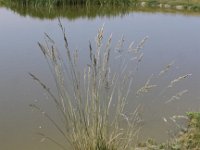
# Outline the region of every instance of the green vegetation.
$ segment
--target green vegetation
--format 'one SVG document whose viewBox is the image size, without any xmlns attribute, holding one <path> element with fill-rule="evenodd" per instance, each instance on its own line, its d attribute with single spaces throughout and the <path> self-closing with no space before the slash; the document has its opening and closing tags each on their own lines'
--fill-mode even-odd
<svg viewBox="0 0 200 150">
<path fill-rule="evenodd" d="M 130 12 L 134 13 L 135 12 L 144 12 L 155 13 L 159 12 L 166 13 L 178 13 L 186 15 L 200 15 L 198 12 L 190 11 L 178 11 L 171 9 L 154 8 L 148 7 L 141 7 L 121 6 L 110 7 L 108 6 L 101 7 L 93 6 L 87 7 L 79 5 L 73 6 L 68 6 L 68 5 L 57 7 L 44 7 L 40 6 L 36 7 L 32 6 L 22 6 L 18 4 L 12 4 L 8 5 L 3 5 L 15 12 L 23 16 L 29 16 L 34 18 L 45 19 L 54 19 L 58 17 L 63 17 L 72 20 L 79 18 L 85 18 L 92 19 L 96 17 L 109 17 L 122 16 L 130 13 Z"/>
<path fill-rule="evenodd" d="M 182 135 L 179 139 L 179 143 L 181 144 L 184 149 L 192 149 L 190 150 L 196 149 L 194 150 L 200 149 L 200 113 L 198 112 L 191 112 L 187 113 L 187 114 L 189 118 L 189 123 L 187 132 Z"/>
<path fill-rule="evenodd" d="M 2 0 L 3 2 L 8 4 L 11 3 L 17 3 L 24 6 L 31 6 L 29 5 L 38 6 L 56 6 L 73 5 L 88 5 L 86 6 L 93 5 L 111 5 L 130 5 L 136 2 L 135 1 L 135 0 L 104 0 L 16 0 Z"/>
<path fill-rule="evenodd" d="M 133 9 L 125 7 L 111 7 L 113 8 L 107 7 L 100 7 L 92 6 L 88 8 L 84 6 L 76 5 L 78 6 L 66 6 L 50 8 L 46 7 L 34 7 L 28 6 L 30 7 L 25 7 L 18 5 L 9 5 L 8 8 L 19 14 L 23 16 L 25 16 L 29 15 L 29 16 L 38 18 L 43 19 L 53 19 L 59 17 L 64 17 L 69 19 L 70 20 L 76 19 L 81 17 L 84 18 L 90 18 L 90 19 L 94 18 L 98 16 L 102 17 L 107 16 L 105 17 L 110 17 L 122 15 L 122 16 L 127 14 Z"/>
<path fill-rule="evenodd" d="M 158 144 L 153 140 L 151 139 L 144 143 L 140 143 L 139 146 L 139 150 L 199 150 L 200 148 L 200 112 L 189 112 L 188 114 L 187 112 L 188 120 L 188 127 L 186 131 L 181 131 L 180 135 L 173 139 L 165 143 L 159 144 Z"/>
<path fill-rule="evenodd" d="M 90 6 L 104 6 L 102 7 L 109 6 L 122 6 L 141 7 L 153 7 L 168 9 L 184 10 L 188 10 L 199 11 L 200 9 L 200 1 L 196 0 L 0 0 L 0 4 L 6 5 L 8 6 L 13 5 L 28 6 L 37 7 L 41 6 L 50 7 L 62 7 L 67 5 L 72 6 L 82 5 L 85 6 L 89 7 Z"/>
</svg>

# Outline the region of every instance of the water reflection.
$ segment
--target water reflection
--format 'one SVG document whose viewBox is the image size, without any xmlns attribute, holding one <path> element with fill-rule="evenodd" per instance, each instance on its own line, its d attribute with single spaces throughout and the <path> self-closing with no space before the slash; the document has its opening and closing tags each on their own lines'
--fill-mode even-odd
<svg viewBox="0 0 200 150">
<path fill-rule="evenodd" d="M 179 11 L 171 9 L 147 8 L 149 7 L 144 8 L 132 6 L 133 7 L 123 6 L 117 6 L 113 7 L 107 6 L 91 6 L 87 7 L 78 5 L 76 6 L 65 6 L 65 5 L 61 7 L 41 7 L 27 6 L 23 6 L 17 3 L 12 4 L 4 6 L 19 14 L 23 16 L 29 16 L 38 18 L 43 19 L 53 19 L 57 17 L 62 17 L 67 18 L 71 20 L 79 18 L 85 18 L 94 19 L 97 17 L 105 17 L 103 16 L 110 17 L 121 16 L 121 17 L 128 14 L 132 12 L 141 12 L 156 13 L 160 12 L 167 13 L 175 14 L 194 15 L 200 15 L 200 13 L 199 12 L 189 11 Z"/>
</svg>

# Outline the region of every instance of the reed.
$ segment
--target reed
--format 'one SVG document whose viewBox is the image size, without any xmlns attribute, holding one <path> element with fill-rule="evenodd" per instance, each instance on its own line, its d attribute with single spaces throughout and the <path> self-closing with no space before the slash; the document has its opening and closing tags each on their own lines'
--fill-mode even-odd
<svg viewBox="0 0 200 150">
<path fill-rule="evenodd" d="M 22 6 L 31 6 L 38 7 L 40 6 L 51 7 L 66 6 L 64 5 L 75 6 L 79 5 L 88 6 L 104 6 L 102 7 L 108 6 L 112 7 L 113 6 L 127 6 L 148 7 L 169 9 L 184 10 L 188 10 L 199 11 L 200 9 L 200 4 L 198 0 L 161 0 L 163 1 L 159 0 L 0 0 L 0 3 L 8 5 L 16 4 Z"/>
<path fill-rule="evenodd" d="M 159 72 L 155 75 L 151 75 L 143 85 L 135 91 L 133 91 L 132 86 L 137 74 L 139 66 L 143 59 L 144 54 L 143 54 L 142 50 L 148 37 L 146 37 L 138 43 L 133 42 L 125 49 L 125 43 L 124 36 L 119 40 L 115 48 L 112 48 L 112 36 L 111 34 L 104 45 L 104 27 L 99 29 L 96 38 L 95 43 L 89 42 L 88 55 L 89 62 L 82 67 L 78 50 L 71 51 L 65 30 L 59 19 L 59 25 L 62 32 L 65 50 L 66 50 L 66 57 L 62 57 L 59 50 L 58 50 L 55 42 L 49 35 L 45 33 L 45 42 L 43 43 L 38 42 L 39 47 L 46 60 L 53 77 L 56 87 L 57 94 L 51 91 L 38 77 L 31 73 L 30 75 L 50 96 L 56 107 L 59 114 L 62 125 L 55 121 L 51 116 L 38 106 L 31 104 L 30 106 L 42 114 L 52 123 L 63 138 L 65 139 L 66 143 L 62 144 L 41 132 L 40 134 L 43 138 L 52 141 L 62 149 L 83 150 L 132 150 L 137 142 L 137 135 L 140 128 L 138 124 L 141 120 L 138 114 L 138 107 L 132 111 L 128 111 L 129 97 L 130 92 L 135 93 L 135 97 L 131 97 L 131 99 L 145 94 L 151 91 L 159 85 L 153 83 L 159 79 L 170 70 L 174 63 L 173 61 L 167 65 Z M 164 90 L 161 89 L 158 96 L 162 96 L 168 89 L 172 89 L 175 85 L 190 77 L 192 74 L 187 74 L 171 79 Z M 167 104 L 180 99 L 181 97 L 189 91 L 187 89 L 176 93 L 176 94 L 163 103 Z M 162 119 L 167 122 L 169 118 L 163 117 Z M 117 68 L 112 66 L 114 63 Z M 129 69 L 131 65 L 132 70 Z M 169 119 L 174 119 L 173 117 Z"/>
<path fill-rule="evenodd" d="M 107 1 L 101 0 L 16 0 L 10 0 L 6 2 L 7 1 L 2 0 L 2 2 L 7 3 L 17 3 L 23 6 L 54 6 L 63 6 L 68 5 L 73 6 L 80 5 L 84 5 L 88 6 L 93 5 L 99 5 L 103 6 L 104 5 L 108 5 L 112 6 L 113 5 L 130 5 L 136 2 L 136 0 L 105 0 Z"/>
<path fill-rule="evenodd" d="M 82 150 L 129 150 L 134 147 L 135 142 L 137 138 L 137 134 L 139 130 L 139 126 L 137 124 L 140 120 L 137 109 L 136 109 L 130 113 L 125 112 L 128 101 L 128 97 L 132 84 L 134 76 L 133 72 L 128 71 L 128 67 L 135 59 L 137 63 L 136 69 L 141 60 L 141 54 L 140 49 L 143 47 L 145 39 L 137 45 L 132 43 L 126 51 L 123 46 L 124 40 L 123 38 L 119 41 L 114 51 L 111 47 L 112 39 L 112 34 L 107 40 L 106 44 L 103 44 L 104 33 L 104 29 L 103 27 L 99 29 L 96 38 L 95 46 L 89 43 L 89 62 L 84 69 L 80 69 L 79 58 L 80 60 L 79 52 L 70 50 L 66 34 L 64 28 L 59 19 L 59 24 L 62 32 L 66 50 L 67 60 L 63 60 L 58 50 L 54 41 L 46 34 L 45 35 L 46 39 L 44 43 L 45 44 L 39 43 L 38 44 L 48 64 L 54 78 L 57 90 L 57 96 L 38 78 L 34 74 L 30 73 L 30 76 L 48 93 L 55 104 L 63 124 L 61 125 L 56 122 L 50 115 L 40 108 L 33 104 L 29 106 L 40 112 L 50 121 L 65 140 L 67 145 L 63 145 L 54 139 L 43 134 L 39 134 L 43 137 L 50 140 L 63 149 Z M 113 70 L 111 66 L 113 62 L 119 64 L 117 71 Z M 114 52 L 117 56 L 115 59 L 110 58 Z"/>
</svg>

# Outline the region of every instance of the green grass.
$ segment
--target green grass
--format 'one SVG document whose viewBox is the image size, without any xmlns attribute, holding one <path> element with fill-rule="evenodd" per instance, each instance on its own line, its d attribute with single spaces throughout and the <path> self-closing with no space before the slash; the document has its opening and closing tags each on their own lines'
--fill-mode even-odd
<svg viewBox="0 0 200 150">
<path fill-rule="evenodd" d="M 124 7 L 124 9 L 127 9 L 126 12 L 130 10 L 136 10 L 140 8 L 151 8 L 155 9 L 155 8 L 163 10 L 184 10 L 196 12 L 200 11 L 200 1 L 196 0 L 0 0 L 0 5 L 5 6 L 9 8 L 32 9 L 30 10 L 36 9 L 39 13 L 42 9 L 46 10 L 50 10 L 55 13 L 54 9 L 61 10 L 64 8 L 71 7 L 86 7 L 86 9 L 88 9 L 96 7 L 96 9 L 100 9 L 100 8 L 105 11 L 105 10 L 110 8 L 112 7 L 116 7 L 120 10 L 122 9 L 119 7 Z M 42 15 L 46 14 L 44 12 L 44 14 L 41 12 Z M 21 13 L 21 10 L 17 10 L 20 11 Z"/>
<path fill-rule="evenodd" d="M 194 11 L 177 11 L 173 9 L 166 9 L 155 7 L 146 7 L 118 6 L 108 6 L 100 7 L 92 5 L 88 7 L 83 6 L 85 5 L 80 5 L 72 6 L 66 5 L 58 7 L 50 7 L 36 6 L 38 7 L 32 6 L 22 6 L 17 3 L 13 3 L 8 5 L 2 5 L 23 16 L 29 16 L 34 18 L 45 19 L 54 19 L 58 17 L 63 17 L 72 20 L 79 18 L 86 18 L 93 19 L 96 17 L 107 17 L 122 16 L 130 13 L 139 12 L 146 12 L 155 13 L 159 12 L 166 13 L 177 13 L 189 15 L 199 15 L 199 13 Z M 199 7 L 193 7 L 194 10 L 198 10 Z"/>
<path fill-rule="evenodd" d="M 176 137 L 171 139 L 167 142 L 160 144 L 156 143 L 155 140 L 153 140 L 151 139 L 144 143 L 140 143 L 138 146 L 140 147 L 140 150 L 199 150 L 200 148 L 200 112 L 189 112 L 188 114 L 187 112 L 188 121 L 187 130 L 183 131 L 181 131 L 182 133 Z"/>
<path fill-rule="evenodd" d="M 72 5 L 88 5 L 86 6 L 91 5 L 129 5 L 134 3 L 136 1 L 134 0 L 105 0 L 107 1 L 103 0 L 16 0 L 18 1 L 14 0 L 1 0 L 8 4 L 11 3 L 17 3 L 24 6 L 32 5 L 37 6 L 55 6 Z"/>
<path fill-rule="evenodd" d="M 180 5 L 184 6 L 185 9 L 198 10 L 199 10 L 200 5 L 200 1 L 196 0 L 1 0 L 1 2 L 6 4 L 9 5 L 13 3 L 17 3 L 22 6 L 31 6 L 31 5 L 36 7 L 37 6 L 55 6 L 53 7 L 68 5 L 72 6 L 73 5 L 84 5 L 88 6 L 92 5 L 111 6 L 141 6 L 139 5 L 143 2 L 146 2 L 146 5 L 150 7 L 160 7 L 160 4 L 167 4 L 171 6 L 173 8 Z"/>
<path fill-rule="evenodd" d="M 81 17 L 82 18 L 87 18 L 92 19 L 98 16 L 103 17 L 105 16 L 110 17 L 122 15 L 121 16 L 128 14 L 133 9 L 125 7 L 101 7 L 93 6 L 87 7 L 79 5 L 74 6 L 70 6 L 56 7 L 51 8 L 47 7 L 36 7 L 28 6 L 30 7 L 25 7 L 18 5 L 10 5 L 6 8 L 8 8 L 17 13 L 23 16 L 27 16 L 28 15 L 35 18 L 46 19 L 46 18 L 50 19 L 54 19 L 58 17 L 64 17 L 70 19 L 68 20 L 73 20 Z"/>
<path fill-rule="evenodd" d="M 187 114 L 189 118 L 189 123 L 187 132 L 182 135 L 179 139 L 180 143 L 184 149 L 188 149 L 195 150 L 200 149 L 200 113 L 198 112 L 191 112 L 187 113 Z"/>
</svg>

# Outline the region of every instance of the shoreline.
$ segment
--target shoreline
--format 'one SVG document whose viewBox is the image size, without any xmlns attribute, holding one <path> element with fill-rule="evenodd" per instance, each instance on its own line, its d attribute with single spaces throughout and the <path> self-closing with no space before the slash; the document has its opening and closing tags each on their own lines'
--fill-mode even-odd
<svg viewBox="0 0 200 150">
<path fill-rule="evenodd" d="M 182 10 L 195 11 L 199 11 L 200 13 L 200 3 L 187 3 L 189 4 L 183 3 L 169 3 L 172 1 L 166 2 L 161 2 L 158 0 L 149 0 L 151 1 L 145 0 L 147 1 L 141 1 L 136 4 L 136 6 L 141 7 L 159 8 L 163 9 L 167 9 Z"/>
</svg>

